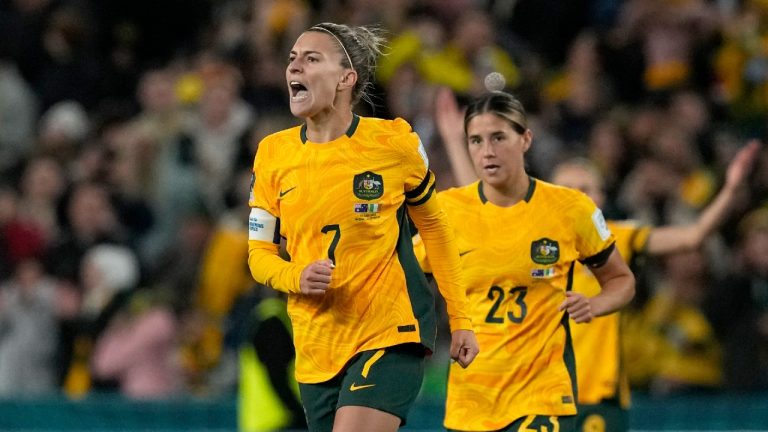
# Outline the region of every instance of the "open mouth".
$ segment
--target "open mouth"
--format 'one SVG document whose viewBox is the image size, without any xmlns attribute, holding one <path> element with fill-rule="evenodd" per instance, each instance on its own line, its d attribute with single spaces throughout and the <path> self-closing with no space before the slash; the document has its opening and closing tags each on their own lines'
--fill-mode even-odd
<svg viewBox="0 0 768 432">
<path fill-rule="evenodd" d="M 493 164 L 483 165 L 483 170 L 490 173 L 495 173 L 501 167 L 498 165 Z"/>
<path fill-rule="evenodd" d="M 309 93 L 306 87 L 301 82 L 297 81 L 290 81 L 289 86 L 292 101 L 298 101 L 306 99 L 308 97 Z"/>
</svg>

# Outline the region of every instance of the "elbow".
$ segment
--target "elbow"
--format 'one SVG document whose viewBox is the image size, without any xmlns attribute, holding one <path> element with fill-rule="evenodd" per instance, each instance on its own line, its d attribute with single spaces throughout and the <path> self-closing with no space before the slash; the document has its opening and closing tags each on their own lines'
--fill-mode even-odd
<svg viewBox="0 0 768 432">
<path fill-rule="evenodd" d="M 636 293 L 636 279 L 633 273 L 629 272 L 625 277 L 625 281 L 623 285 L 622 296 L 622 308 L 628 304 L 633 300 Z"/>
</svg>

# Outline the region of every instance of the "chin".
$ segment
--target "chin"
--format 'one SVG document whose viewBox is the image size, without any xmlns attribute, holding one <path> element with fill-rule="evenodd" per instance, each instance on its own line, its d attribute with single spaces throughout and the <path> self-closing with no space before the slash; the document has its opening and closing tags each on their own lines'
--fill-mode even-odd
<svg viewBox="0 0 768 432">
<path fill-rule="evenodd" d="M 303 104 L 290 104 L 290 110 L 292 114 L 296 117 L 301 118 L 309 118 L 312 114 L 310 107 Z"/>
</svg>

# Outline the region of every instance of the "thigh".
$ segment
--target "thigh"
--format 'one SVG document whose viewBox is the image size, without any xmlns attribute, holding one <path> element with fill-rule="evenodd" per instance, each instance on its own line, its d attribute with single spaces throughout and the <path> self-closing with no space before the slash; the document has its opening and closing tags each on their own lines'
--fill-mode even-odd
<svg viewBox="0 0 768 432">
<path fill-rule="evenodd" d="M 529 415 L 529 416 L 518 419 L 508 426 L 498 432 L 575 432 L 575 416 L 557 416 L 535 415 Z"/>
<path fill-rule="evenodd" d="M 615 402 L 603 402 L 603 403 L 592 405 L 579 405 L 576 423 L 576 431 L 579 432 L 625 432 L 629 430 L 629 420 L 628 411 Z"/>
<path fill-rule="evenodd" d="M 338 377 L 323 383 L 311 384 L 298 384 L 307 422 L 308 430 L 312 432 L 332 432 L 338 401 L 341 379 Z"/>
<path fill-rule="evenodd" d="M 404 344 L 382 349 L 363 352 L 356 360 L 347 367 L 342 379 L 338 402 L 338 407 L 351 406 L 368 407 L 394 415 L 400 419 L 401 424 L 405 424 L 406 417 L 420 390 L 424 374 L 424 347 L 419 344 Z"/>
</svg>

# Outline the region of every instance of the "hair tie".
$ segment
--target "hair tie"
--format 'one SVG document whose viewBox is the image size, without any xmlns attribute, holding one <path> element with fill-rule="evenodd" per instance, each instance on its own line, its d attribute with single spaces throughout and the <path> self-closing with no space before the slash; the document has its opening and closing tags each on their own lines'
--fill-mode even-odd
<svg viewBox="0 0 768 432">
<path fill-rule="evenodd" d="M 356 71 L 353 64 L 350 56 L 345 46 L 337 35 L 336 35 L 331 31 L 323 27 L 313 26 L 308 30 L 319 30 L 325 32 L 333 37 L 338 43 L 341 47 L 344 52 L 352 70 Z"/>
</svg>

